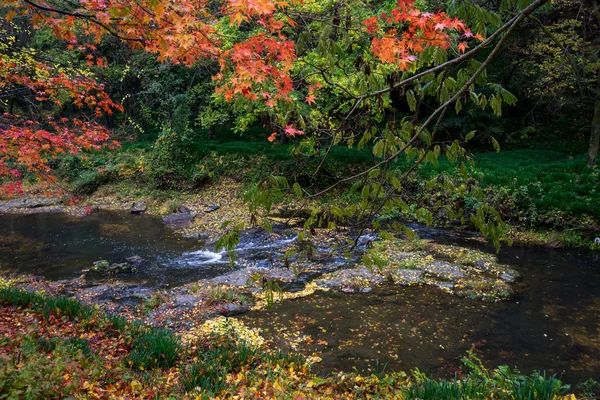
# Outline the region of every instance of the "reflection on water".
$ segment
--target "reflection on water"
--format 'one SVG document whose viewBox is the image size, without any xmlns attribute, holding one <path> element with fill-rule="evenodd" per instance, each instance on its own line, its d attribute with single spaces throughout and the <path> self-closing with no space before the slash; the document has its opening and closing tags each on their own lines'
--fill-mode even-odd
<svg viewBox="0 0 600 400">
<path fill-rule="evenodd" d="M 137 255 L 148 261 L 138 274 L 130 275 L 118 275 L 119 279 L 131 281 L 145 281 L 151 284 L 179 284 L 203 278 L 216 276 L 230 270 L 227 259 L 221 263 L 222 256 L 203 250 L 207 256 L 197 252 L 205 247 L 204 243 L 195 239 L 181 237 L 163 225 L 159 218 L 145 215 L 130 215 L 125 213 L 104 211 L 84 218 L 58 214 L 46 213 L 30 215 L 0 215 L 0 267 L 7 270 L 39 275 L 48 279 L 68 279 L 79 275 L 83 269 L 90 268 L 93 262 L 102 259 L 112 262 L 124 262 L 127 257 Z"/>
<path fill-rule="evenodd" d="M 389 370 L 408 370 L 416 367 L 430 373 L 451 376 L 462 365 L 460 360 L 471 348 L 491 366 L 506 364 L 528 373 L 535 369 L 544 369 L 550 373 L 562 374 L 566 381 L 574 383 L 581 379 L 600 376 L 600 256 L 592 252 L 520 247 L 502 249 L 499 260 L 522 272 L 524 279 L 517 287 L 517 298 L 513 301 L 488 304 L 451 295 L 433 287 L 385 287 L 368 294 L 319 293 L 312 297 L 299 299 L 276 305 L 272 311 L 251 313 L 241 317 L 250 325 L 262 327 L 277 344 L 284 345 L 297 341 L 305 351 L 321 354 L 323 361 L 315 366 L 316 370 L 325 374 L 335 371 L 349 371 L 355 367 L 364 372 L 386 365 Z"/>
</svg>

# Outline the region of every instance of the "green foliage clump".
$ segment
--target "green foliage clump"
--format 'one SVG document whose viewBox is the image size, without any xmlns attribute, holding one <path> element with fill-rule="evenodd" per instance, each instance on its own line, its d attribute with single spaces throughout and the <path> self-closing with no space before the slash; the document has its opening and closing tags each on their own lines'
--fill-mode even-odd
<svg viewBox="0 0 600 400">
<path fill-rule="evenodd" d="M 180 341 L 170 330 L 162 328 L 146 328 L 136 333 L 132 350 L 129 357 L 129 360 L 133 367 L 144 369 L 157 368 L 170 368 L 174 366 L 178 360 L 181 349 Z"/>
</svg>

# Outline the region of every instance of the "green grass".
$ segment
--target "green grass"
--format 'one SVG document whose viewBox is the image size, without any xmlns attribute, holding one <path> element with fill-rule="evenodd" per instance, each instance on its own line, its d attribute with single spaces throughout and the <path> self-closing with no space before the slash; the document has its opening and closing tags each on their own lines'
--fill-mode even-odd
<svg viewBox="0 0 600 400">
<path fill-rule="evenodd" d="M 574 216 L 589 215 L 600 220 L 600 170 L 586 168 L 584 154 L 574 154 L 569 151 L 569 146 L 565 145 L 565 150 L 535 148 L 502 151 L 498 153 L 482 153 L 474 155 L 475 165 L 473 172 L 483 187 L 505 188 L 520 201 L 535 206 L 539 213 L 549 212 L 555 210 L 568 213 Z M 425 165 L 420 168 L 420 173 L 423 177 L 430 178 L 442 172 L 451 176 L 456 173 L 456 168 L 443 159 L 438 166 Z"/>
<path fill-rule="evenodd" d="M 224 302 L 231 303 L 237 303 L 245 305 L 251 305 L 254 303 L 252 298 L 249 294 L 242 293 L 236 288 L 220 285 L 216 286 L 212 286 L 207 290 L 205 294 L 207 303 L 212 305 Z"/>
<path fill-rule="evenodd" d="M 465 379 L 461 381 L 453 380 L 454 381 L 442 380 L 439 381 L 427 379 L 419 384 L 411 386 L 403 391 L 403 399 L 408 400 L 432 399 L 441 400 L 460 400 L 464 399 L 477 400 L 483 400 L 487 399 L 488 391 L 484 382 L 473 379 Z"/>
<path fill-rule="evenodd" d="M 147 328 L 141 330 L 135 337 L 132 350 L 129 359 L 132 365 L 137 368 L 149 369 L 154 368 L 168 368 L 172 367 L 177 363 L 181 349 L 181 344 L 179 339 L 170 330 L 162 328 Z"/>
</svg>

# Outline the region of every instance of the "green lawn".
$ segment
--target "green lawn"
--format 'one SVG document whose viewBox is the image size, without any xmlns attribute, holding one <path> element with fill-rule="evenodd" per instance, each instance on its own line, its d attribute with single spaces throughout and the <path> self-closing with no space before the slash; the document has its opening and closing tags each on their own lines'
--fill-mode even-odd
<svg viewBox="0 0 600 400">
<path fill-rule="evenodd" d="M 504 187 L 517 196 L 528 199 L 537 207 L 540 212 L 556 209 L 565 211 L 577 215 L 589 214 L 596 219 L 600 219 L 600 169 L 588 169 L 585 164 L 585 155 L 580 152 L 573 151 L 573 147 L 565 143 L 563 152 L 559 150 L 560 145 L 552 145 L 553 149 L 549 149 L 542 146 L 534 148 L 510 150 L 504 150 L 498 153 L 494 152 L 474 154 L 475 165 L 473 171 L 476 176 L 484 187 Z M 455 171 L 455 167 L 443 159 L 438 166 L 426 165 L 421 168 L 420 173 L 427 178 L 443 172 L 451 174 Z"/>
</svg>

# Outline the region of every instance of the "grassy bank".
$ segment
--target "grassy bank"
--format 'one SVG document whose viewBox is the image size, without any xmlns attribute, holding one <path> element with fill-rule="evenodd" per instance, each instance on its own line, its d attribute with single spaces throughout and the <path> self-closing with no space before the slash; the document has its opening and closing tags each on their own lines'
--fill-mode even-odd
<svg viewBox="0 0 600 400">
<path fill-rule="evenodd" d="M 557 378 L 540 372 L 525 376 L 506 367 L 488 370 L 473 356 L 466 358 L 464 370 L 452 380 L 433 379 L 416 370 L 410 374 L 378 372 L 367 377 L 352 373 L 323 378 L 312 373 L 308 360 L 273 349 L 266 349 L 259 331 L 247 328 L 238 320 L 219 317 L 189 331 L 179 332 L 148 326 L 101 313 L 95 308 L 64 297 L 50 297 L 16 288 L 3 280 L 0 293 L 0 397 L 22 399 L 75 397 L 80 398 L 226 398 L 329 399 L 374 398 L 429 399 L 574 399 L 566 394 L 571 390 Z M 578 388 L 591 396 L 596 384 L 591 381 Z"/>
<path fill-rule="evenodd" d="M 286 177 L 290 183 L 297 182 L 303 187 L 315 191 L 363 169 L 376 161 L 368 149 L 357 150 L 339 146 L 332 148 L 326 161 L 315 176 L 314 172 L 321 163 L 321 158 L 306 148 L 296 148 L 289 144 L 275 144 L 265 141 L 261 132 L 255 132 L 243 140 L 230 132 L 219 133 L 219 139 L 210 139 L 205 132 L 188 141 L 165 144 L 156 140 L 156 134 L 147 134 L 132 142 L 125 142 L 120 150 L 78 157 L 66 156 L 54 162 L 55 173 L 62 181 L 62 185 L 73 191 L 78 197 L 92 195 L 102 188 L 101 195 L 115 193 L 127 197 L 141 197 L 176 200 L 183 194 L 202 193 L 207 186 L 229 179 L 241 183 L 243 191 L 274 174 Z M 435 224 L 457 226 L 457 219 L 451 220 L 433 209 L 433 198 L 443 205 L 451 202 L 466 211 L 458 224 L 469 225 L 469 214 L 475 213 L 480 204 L 467 194 L 445 193 L 441 184 L 428 189 L 422 182 L 439 180 L 442 176 L 457 187 L 475 184 L 485 191 L 488 203 L 498 210 L 505 221 L 512 226 L 512 238 L 532 243 L 595 248 L 592 240 L 600 235 L 600 170 L 587 168 L 585 164 L 584 145 L 568 143 L 538 144 L 532 147 L 474 154 L 474 166 L 471 170 L 472 179 L 464 180 L 455 165 L 442 158 L 437 166 L 429 164 L 419 167 L 403 194 L 404 200 L 415 207 L 432 208 Z M 326 203 L 333 201 L 357 202 L 355 194 L 342 193 L 347 187 L 321 200 Z M 405 171 L 401 159 L 394 167 L 400 176 Z M 408 216 L 394 213 L 382 217 Z"/>
</svg>

